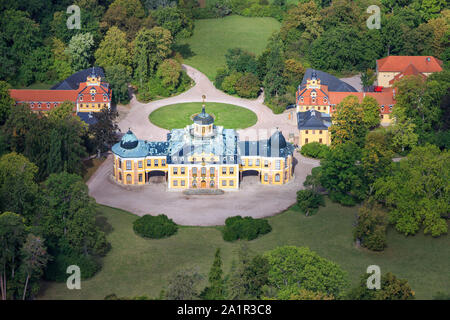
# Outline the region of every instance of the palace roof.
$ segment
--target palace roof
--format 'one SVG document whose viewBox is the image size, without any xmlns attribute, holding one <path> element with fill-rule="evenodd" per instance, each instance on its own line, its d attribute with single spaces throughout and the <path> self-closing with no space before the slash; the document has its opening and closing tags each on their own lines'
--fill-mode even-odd
<svg viewBox="0 0 450 320">
<path fill-rule="evenodd" d="M 26 90 L 11 89 L 10 92 L 11 97 L 18 103 L 41 102 L 41 103 L 50 102 L 57 102 L 72 101 L 72 102 L 76 101 L 77 95 L 77 91 L 61 90 L 30 90 L 24 89 Z"/>
<path fill-rule="evenodd" d="M 442 68 L 443 62 L 435 57 L 429 56 L 390 56 L 377 60 L 377 72 L 403 72 L 409 65 L 413 65 L 419 72 L 424 73 L 428 73 L 439 72 L 443 70 Z"/>
<path fill-rule="evenodd" d="M 304 112 L 297 112 L 297 122 L 299 130 L 327 130 L 330 125 L 331 127 L 331 119 L 329 115 L 313 110 L 311 110 Z"/>
<path fill-rule="evenodd" d="M 105 77 L 103 68 L 97 67 L 93 67 L 95 68 L 90 68 L 82 70 L 72 75 L 71 76 L 52 87 L 51 90 L 76 90 L 79 88 L 80 84 L 85 82 L 88 76 L 90 76 L 93 72 L 97 75 L 104 79 Z"/>
<path fill-rule="evenodd" d="M 277 130 L 269 139 L 265 139 L 257 141 L 240 141 L 239 146 L 241 156 L 250 156 L 273 157 L 281 157 L 283 158 L 294 153 L 294 146 L 286 141 L 284 137 L 281 132 Z"/>
<path fill-rule="evenodd" d="M 343 81 L 335 77 L 328 73 L 319 70 L 315 70 L 310 68 L 308 68 L 305 73 L 299 89 L 306 88 L 307 80 L 311 79 L 314 73 L 317 78 L 321 80 L 321 85 L 326 85 L 329 92 L 335 91 L 342 92 L 358 92 L 355 88 Z"/>
</svg>

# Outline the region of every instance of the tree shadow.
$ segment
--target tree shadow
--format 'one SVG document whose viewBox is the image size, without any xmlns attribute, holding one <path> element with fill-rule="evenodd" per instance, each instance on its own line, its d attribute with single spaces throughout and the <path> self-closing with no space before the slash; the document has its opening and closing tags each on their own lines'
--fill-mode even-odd
<svg viewBox="0 0 450 320">
<path fill-rule="evenodd" d="M 173 45 L 173 50 L 181 54 L 184 59 L 187 59 L 192 57 L 196 55 L 195 54 L 191 49 L 191 48 L 189 44 L 177 44 Z"/>
</svg>

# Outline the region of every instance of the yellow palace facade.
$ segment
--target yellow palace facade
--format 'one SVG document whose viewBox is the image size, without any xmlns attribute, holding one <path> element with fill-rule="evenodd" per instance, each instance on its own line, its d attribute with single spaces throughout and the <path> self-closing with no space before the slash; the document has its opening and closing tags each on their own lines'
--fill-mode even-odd
<svg viewBox="0 0 450 320">
<path fill-rule="evenodd" d="M 293 157 L 294 147 L 285 141 L 284 137 L 278 130 L 268 139 L 256 141 L 239 141 L 239 137 L 235 130 L 214 125 L 214 120 L 212 116 L 206 113 L 204 107 L 202 112 L 194 117 L 194 123 L 183 129 L 175 129 L 170 132 L 165 142 L 154 142 L 139 140 L 130 130 L 125 134 L 119 143 L 113 146 L 114 161 L 113 176 L 117 183 L 127 185 L 143 185 L 149 183 L 154 176 L 163 177 L 169 190 L 208 189 L 238 190 L 243 177 L 247 175 L 257 175 L 262 184 L 271 185 L 281 185 L 290 181 L 293 177 Z"/>
</svg>

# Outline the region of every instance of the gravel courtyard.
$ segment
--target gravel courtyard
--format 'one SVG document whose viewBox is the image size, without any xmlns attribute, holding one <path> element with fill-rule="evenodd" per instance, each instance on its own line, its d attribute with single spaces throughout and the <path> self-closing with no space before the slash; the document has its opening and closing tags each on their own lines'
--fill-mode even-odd
<svg viewBox="0 0 450 320">
<path fill-rule="evenodd" d="M 254 177 L 246 177 L 243 182 L 239 191 L 227 192 L 222 195 L 205 195 L 187 196 L 180 192 L 166 191 L 166 184 L 150 184 L 143 186 L 121 186 L 112 181 L 112 155 L 104 162 L 88 182 L 90 193 L 98 203 L 122 209 L 138 215 L 151 214 L 165 214 L 177 223 L 182 225 L 201 226 L 222 225 L 227 217 L 236 215 L 249 216 L 256 218 L 271 216 L 283 211 L 296 202 L 296 192 L 303 187 L 303 183 L 312 168 L 319 165 L 319 161 L 305 158 L 296 152 L 295 179 L 286 185 L 280 186 L 264 186 L 254 182 Z M 238 131 L 242 139 L 247 136 L 251 139 L 269 138 L 270 132 L 257 132 L 261 130 L 273 130 L 278 127 L 287 139 L 289 133 L 297 132 L 295 122 L 289 121 L 286 113 L 277 115 L 273 114 L 269 108 L 263 104 L 263 95 L 255 100 L 244 99 L 228 95 L 215 88 L 209 79 L 199 71 L 185 64 L 183 67 L 191 78 L 195 81 L 195 85 L 189 90 L 177 96 L 144 104 L 137 101 L 134 96 L 129 107 L 119 107 L 120 114 L 119 127 L 123 133 L 130 128 L 140 139 L 165 141 L 168 131 L 152 124 L 148 119 L 149 113 L 163 106 L 177 103 L 190 102 L 201 102 L 203 93 L 207 96 L 206 109 L 208 101 L 232 104 L 248 108 L 257 114 L 258 120 L 255 125 L 247 129 Z"/>
</svg>

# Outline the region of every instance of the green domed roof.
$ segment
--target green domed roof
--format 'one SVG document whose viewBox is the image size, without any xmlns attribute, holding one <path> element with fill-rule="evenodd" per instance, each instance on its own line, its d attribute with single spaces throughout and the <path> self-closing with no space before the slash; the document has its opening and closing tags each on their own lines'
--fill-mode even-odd
<svg viewBox="0 0 450 320">
<path fill-rule="evenodd" d="M 121 147 L 125 149 L 132 149 L 136 148 L 139 142 L 137 138 L 130 129 L 129 131 L 122 137 L 120 144 Z"/>
</svg>

